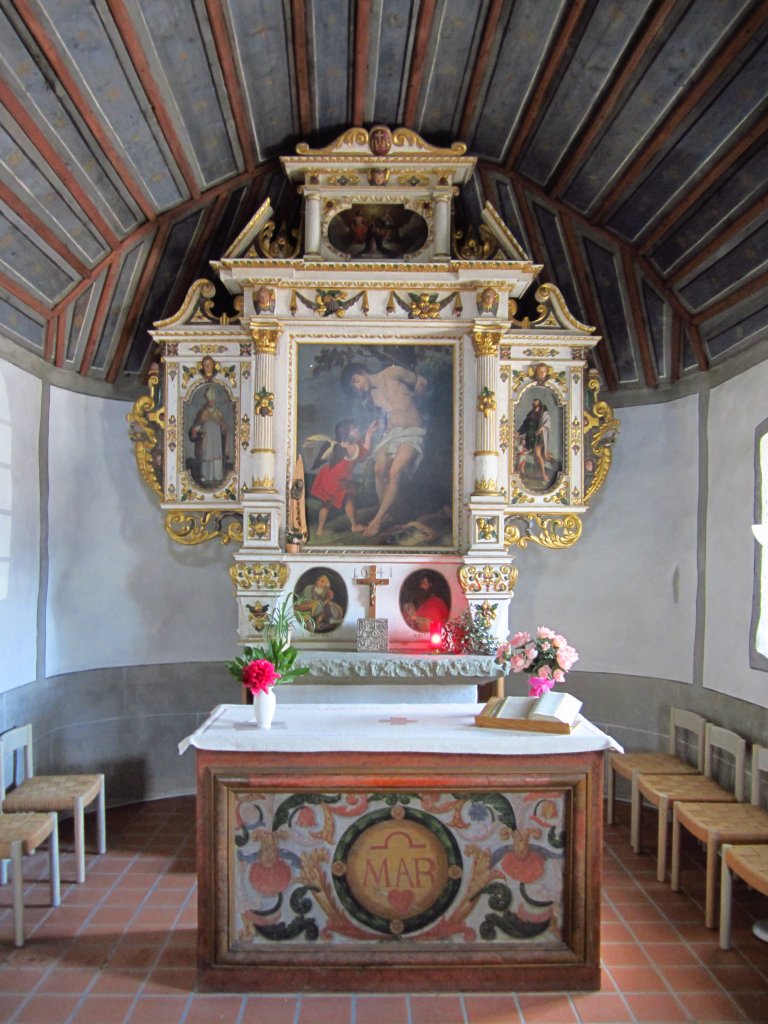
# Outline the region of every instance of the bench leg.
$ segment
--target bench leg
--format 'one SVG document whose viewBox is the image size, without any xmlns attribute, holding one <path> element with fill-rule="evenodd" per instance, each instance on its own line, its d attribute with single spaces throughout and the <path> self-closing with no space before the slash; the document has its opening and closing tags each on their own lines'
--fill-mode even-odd
<svg viewBox="0 0 768 1024">
<path fill-rule="evenodd" d="M 24 890 L 23 867 L 23 850 L 21 841 L 17 841 L 11 844 L 11 852 L 13 891 L 14 941 L 15 947 L 22 947 L 24 943 Z"/>
<path fill-rule="evenodd" d="M 719 945 L 721 949 L 726 950 L 731 949 L 731 925 L 732 903 L 732 874 L 726 863 L 726 855 L 731 846 L 725 844 L 722 849 L 721 881 L 720 912 Z"/>
</svg>

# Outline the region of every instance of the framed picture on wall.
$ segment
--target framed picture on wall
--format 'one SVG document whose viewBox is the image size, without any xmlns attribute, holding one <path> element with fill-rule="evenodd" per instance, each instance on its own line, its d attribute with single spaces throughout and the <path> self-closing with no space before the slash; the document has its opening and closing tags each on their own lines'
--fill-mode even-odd
<svg viewBox="0 0 768 1024">
<path fill-rule="evenodd" d="M 445 343 L 349 343 L 335 344 L 298 340 L 296 344 L 296 423 L 294 460 L 302 455 L 306 485 L 307 547 L 420 550 L 453 550 L 456 545 L 456 503 L 455 344 Z"/>
</svg>

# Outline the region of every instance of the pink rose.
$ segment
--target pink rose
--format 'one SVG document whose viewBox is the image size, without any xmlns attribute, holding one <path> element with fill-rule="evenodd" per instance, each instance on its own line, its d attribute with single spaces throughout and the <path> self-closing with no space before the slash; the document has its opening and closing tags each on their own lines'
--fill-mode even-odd
<svg viewBox="0 0 768 1024">
<path fill-rule="evenodd" d="M 554 683 L 553 679 L 544 678 L 539 676 L 529 678 L 529 696 L 537 698 L 548 692 L 553 687 Z"/>
<path fill-rule="evenodd" d="M 527 667 L 526 662 L 526 658 L 520 654 L 514 654 L 509 662 L 513 672 L 522 672 Z"/>
<path fill-rule="evenodd" d="M 518 632 L 511 638 L 511 645 L 514 647 L 521 647 L 528 643 L 532 639 L 530 633 L 524 632 Z"/>
<path fill-rule="evenodd" d="M 250 662 L 244 667 L 242 676 L 244 685 L 253 693 L 266 692 L 282 677 L 275 671 L 275 667 L 270 661 L 263 659 L 258 659 Z"/>
<path fill-rule="evenodd" d="M 554 631 L 546 627 L 539 627 L 537 630 L 537 636 L 540 638 L 552 638 L 556 636 Z"/>
<path fill-rule="evenodd" d="M 553 678 L 556 683 L 563 683 L 565 680 L 565 675 L 563 671 L 558 668 L 553 671 Z"/>
</svg>

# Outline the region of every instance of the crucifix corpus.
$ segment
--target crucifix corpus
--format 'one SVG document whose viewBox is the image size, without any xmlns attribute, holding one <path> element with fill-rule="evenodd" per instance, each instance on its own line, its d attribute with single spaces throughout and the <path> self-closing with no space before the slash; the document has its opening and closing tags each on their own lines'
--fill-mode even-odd
<svg viewBox="0 0 768 1024">
<path fill-rule="evenodd" d="M 369 597 L 367 617 L 372 619 L 376 619 L 376 590 L 378 586 L 385 586 L 389 584 L 389 580 L 384 578 L 377 577 L 377 569 L 374 563 L 367 568 L 366 574 L 356 577 L 355 582 L 359 585 L 369 586 Z"/>
</svg>

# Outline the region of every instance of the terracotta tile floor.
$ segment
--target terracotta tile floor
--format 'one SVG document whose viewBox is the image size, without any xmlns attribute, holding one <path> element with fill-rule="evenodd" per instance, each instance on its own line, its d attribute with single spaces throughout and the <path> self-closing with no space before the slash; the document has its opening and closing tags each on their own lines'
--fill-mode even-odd
<svg viewBox="0 0 768 1024">
<path fill-rule="evenodd" d="M 690 843 L 684 851 L 683 892 L 676 894 L 655 879 L 656 865 L 652 854 L 636 856 L 630 852 L 625 806 L 619 805 L 619 824 L 606 829 L 604 849 L 603 982 L 600 993 L 503 994 L 323 995 L 204 994 L 197 991 L 195 965 L 196 885 L 194 855 L 194 801 L 191 796 L 112 810 L 108 817 L 108 854 L 89 857 L 87 883 L 73 885 L 74 860 L 65 822 L 62 831 L 62 906 L 47 908 L 46 855 L 40 851 L 27 863 L 27 944 L 18 951 L 12 945 L 11 886 L 0 887 L 0 1022 L 7 1024 L 299 1024 L 637 1024 L 768 1022 L 768 946 L 751 936 L 752 919 L 768 916 L 768 900 L 736 883 L 733 951 L 719 951 L 716 933 L 703 927 L 703 863 L 698 847 Z M 648 813 L 646 825 L 649 837 L 655 821 Z"/>
</svg>

